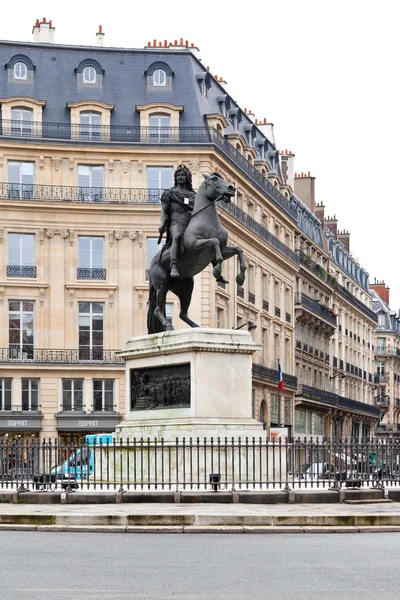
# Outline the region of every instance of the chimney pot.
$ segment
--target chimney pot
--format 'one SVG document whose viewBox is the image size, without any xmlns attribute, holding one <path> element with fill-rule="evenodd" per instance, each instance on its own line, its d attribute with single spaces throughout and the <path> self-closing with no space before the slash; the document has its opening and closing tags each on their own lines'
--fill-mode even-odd
<svg viewBox="0 0 400 600">
<path fill-rule="evenodd" d="M 267 120 L 268 119 L 264 118 L 264 124 L 267 124 Z"/>
<path fill-rule="evenodd" d="M 206 70 L 208 70 L 209 72 L 210 68 L 209 65 L 208 67 L 207 65 Z"/>
<path fill-rule="evenodd" d="M 157 43 L 155 39 L 153 41 L 153 47 L 156 46 L 156 42 Z"/>
<path fill-rule="evenodd" d="M 185 43 L 186 47 L 188 47 L 189 43 L 187 39 Z"/>
<path fill-rule="evenodd" d="M 101 33 L 99 34 L 103 33 L 102 30 L 102 25 L 99 25 L 99 29 L 98 33 Z"/>
<path fill-rule="evenodd" d="M 52 27 L 52 20 L 50 20 L 49 23 L 49 27 Z"/>
<path fill-rule="evenodd" d="M 150 46 L 151 48 L 151 43 L 149 40 L 147 44 L 149 48 Z"/>
<path fill-rule="evenodd" d="M 194 43 L 191 43 L 191 47 L 194 47 Z"/>
<path fill-rule="evenodd" d="M 180 45 L 183 45 L 183 38 L 180 38 Z"/>
<path fill-rule="evenodd" d="M 218 80 L 218 75 L 214 75 L 214 78 Z"/>
<path fill-rule="evenodd" d="M 174 44 L 176 47 L 177 43 L 177 40 L 174 40 Z"/>
<path fill-rule="evenodd" d="M 45 23 L 46 23 L 46 19 L 47 18 L 43 17 L 42 22 Z"/>
<path fill-rule="evenodd" d="M 310 177 L 310 171 L 308 171 L 308 177 Z"/>
</svg>

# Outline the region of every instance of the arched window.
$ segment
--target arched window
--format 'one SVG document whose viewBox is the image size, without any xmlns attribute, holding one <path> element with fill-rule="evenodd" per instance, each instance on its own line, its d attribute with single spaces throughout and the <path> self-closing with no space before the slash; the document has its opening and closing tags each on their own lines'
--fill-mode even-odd
<svg viewBox="0 0 400 600">
<path fill-rule="evenodd" d="M 162 69 L 156 69 L 153 74 L 153 85 L 156 86 L 166 86 L 167 77 L 166 76 L 166 72 Z"/>
<path fill-rule="evenodd" d="M 92 66 L 86 66 L 83 70 L 83 83 L 90 84 L 95 84 L 96 82 L 96 69 Z"/>
<path fill-rule="evenodd" d="M 158 113 L 154 113 L 149 116 L 149 133 L 150 141 L 167 142 L 169 141 L 171 133 L 171 119 L 170 115 L 167 115 Z"/>
<path fill-rule="evenodd" d="M 101 133 L 102 133 L 101 113 L 93 111 L 82 111 L 80 114 L 80 138 L 85 139 L 102 139 Z"/>
<path fill-rule="evenodd" d="M 14 66 L 14 78 L 17 79 L 22 80 L 26 80 L 27 78 L 27 67 L 25 63 L 21 62 L 17 62 Z"/>
<path fill-rule="evenodd" d="M 32 122 L 33 110 L 28 108 L 22 107 L 12 107 L 11 110 L 11 131 L 12 135 L 25 136 L 31 136 L 32 132 Z"/>
</svg>

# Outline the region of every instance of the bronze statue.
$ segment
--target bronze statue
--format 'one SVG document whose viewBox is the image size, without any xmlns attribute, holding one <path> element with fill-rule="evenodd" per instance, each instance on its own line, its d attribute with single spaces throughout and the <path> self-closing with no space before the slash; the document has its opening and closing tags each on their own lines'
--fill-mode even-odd
<svg viewBox="0 0 400 600">
<path fill-rule="evenodd" d="M 177 295 L 180 301 L 180 318 L 193 328 L 198 326 L 187 314 L 191 299 L 194 283 L 194 275 L 198 274 L 211 263 L 213 264 L 213 274 L 217 281 L 222 279 L 222 262 L 238 255 L 239 267 L 236 282 L 240 287 L 244 283 L 246 266 L 242 249 L 238 246 L 227 246 L 228 232 L 221 225 L 216 207 L 218 200 L 228 204 L 236 192 L 235 188 L 223 180 L 220 174 L 215 172 L 205 176 L 195 197 L 193 209 L 190 204 L 192 197 L 183 196 L 183 202 L 171 200 L 172 196 L 181 199 L 174 190 L 178 189 L 178 193 L 190 193 L 191 181 L 187 174 L 188 169 L 184 166 L 180 169 L 182 177 L 176 176 L 176 186 L 169 191 L 170 202 L 163 201 L 162 218 L 160 229 L 160 240 L 170 218 L 170 243 L 154 256 L 150 267 L 149 298 L 147 321 L 148 333 L 155 333 L 172 329 L 165 315 L 166 294 L 170 290 Z M 175 209 L 184 207 L 189 206 L 183 216 L 175 217 Z M 179 252 L 183 232 L 183 252 Z M 167 206 L 172 207 L 173 217 Z M 187 197 L 189 204 L 185 203 Z"/>
<path fill-rule="evenodd" d="M 165 231 L 166 233 L 166 248 L 170 248 L 170 277 L 179 278 L 179 273 L 177 267 L 178 258 L 182 250 L 183 235 L 189 223 L 194 205 L 195 193 L 192 186 L 192 176 L 190 170 L 182 164 L 176 170 L 174 174 L 174 187 L 169 189 L 165 190 L 161 198 L 162 207 L 159 231 L 160 235 L 158 242 L 159 244 Z"/>
</svg>

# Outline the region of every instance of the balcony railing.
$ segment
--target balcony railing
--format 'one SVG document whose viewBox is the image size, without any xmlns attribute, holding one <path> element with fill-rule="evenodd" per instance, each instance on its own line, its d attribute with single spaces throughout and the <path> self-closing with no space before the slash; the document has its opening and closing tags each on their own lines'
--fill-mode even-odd
<svg viewBox="0 0 400 600">
<path fill-rule="evenodd" d="M 381 408 L 387 408 L 390 406 L 390 402 L 389 397 L 388 397 L 384 395 L 376 397 L 375 398 L 375 405 Z"/>
<path fill-rule="evenodd" d="M 60 364 L 120 364 L 124 363 L 121 357 L 116 354 L 118 350 L 98 350 L 92 351 L 84 349 L 33 349 L 29 352 L 17 351 L 15 349 L 3 348 L 0 351 L 0 363 L 14 363 L 18 364 L 23 363 Z"/>
<path fill-rule="evenodd" d="M 249 303 L 254 304 L 255 304 L 255 294 L 249 291 L 248 294 L 248 299 Z"/>
<path fill-rule="evenodd" d="M 336 327 L 337 323 L 337 317 L 333 315 L 329 309 L 325 305 L 321 304 L 307 295 L 300 292 L 295 292 L 295 305 L 300 305 L 307 310 L 320 317 L 325 321 Z"/>
<path fill-rule="evenodd" d="M 77 280 L 106 280 L 106 268 L 87 268 L 77 267 Z"/>
<path fill-rule="evenodd" d="M 336 282 L 336 278 L 328 272 L 321 266 L 299 249 L 295 250 L 299 254 L 300 263 L 307 266 L 311 270 L 321 279 L 330 285 L 334 285 Z"/>
<path fill-rule="evenodd" d="M 244 299 L 244 288 L 240 286 L 237 286 L 237 297 L 242 298 L 240 299 Z"/>
<path fill-rule="evenodd" d="M 291 202 L 284 197 L 278 189 L 266 178 L 221 134 L 217 130 L 206 127 L 144 127 L 129 125 L 85 125 L 65 123 L 37 122 L 26 122 L 24 127 L 19 121 L 3 120 L 0 124 L 0 135 L 11 137 L 30 139 L 71 140 L 75 142 L 90 143 L 118 143 L 170 145 L 191 144 L 212 144 L 226 159 L 232 163 L 251 179 L 254 184 L 294 221 L 297 222 L 297 209 Z"/>
<path fill-rule="evenodd" d="M 0 125 L 0 136 L 33 139 L 69 140 L 96 143 L 101 142 L 114 142 L 155 144 L 210 143 L 212 139 L 210 129 L 206 127 L 145 127 L 130 125 L 95 125 L 48 122 L 25 122 L 25 126 L 21 128 L 21 122 L 3 119 Z"/>
<path fill-rule="evenodd" d="M 11 405 L 11 402 L 8 402 L 3 405 L 4 404 L 0 404 L 0 411 L 9 411 L 13 413 L 28 412 L 40 412 L 40 406 L 39 404 L 34 402 L 30 404 L 25 402 L 21 405 Z"/>
<path fill-rule="evenodd" d="M 335 284 L 335 287 L 338 293 L 345 299 L 372 320 L 376 325 L 378 320 L 377 315 L 368 307 L 358 299 L 350 292 L 345 288 L 339 284 Z"/>
<path fill-rule="evenodd" d="M 258 222 L 232 202 L 228 204 L 222 203 L 220 204 L 221 208 L 225 210 L 235 217 L 239 222 L 252 231 L 269 244 L 273 249 L 278 251 L 288 259 L 297 264 L 299 263 L 299 259 L 298 255 L 266 229 L 263 225 Z"/>
<path fill-rule="evenodd" d="M 30 278 L 35 278 L 37 273 L 36 266 L 14 265 L 7 265 L 7 277 Z"/>
<path fill-rule="evenodd" d="M 400 349 L 395 347 L 391 347 L 383 346 L 385 347 L 376 346 L 375 349 L 375 354 L 378 355 L 388 355 L 400 357 Z"/>
<path fill-rule="evenodd" d="M 36 200 L 41 201 L 91 203 L 141 204 L 159 204 L 161 196 L 164 190 L 154 188 L 119 188 L 97 187 L 69 186 L 65 186 L 34 184 L 23 184 L 0 182 L 0 198 L 15 200 Z"/>
<path fill-rule="evenodd" d="M 364 413 L 377 418 L 380 414 L 380 410 L 378 407 L 337 395 L 336 393 L 325 390 L 323 390 L 306 385 L 301 385 L 297 391 L 296 395 L 315 402 L 331 406 L 339 407 L 349 411 Z"/>
<path fill-rule="evenodd" d="M 272 383 L 276 385 L 278 390 L 278 371 L 274 369 L 263 366 L 264 365 L 252 364 L 252 373 L 254 378 Z M 284 386 L 288 388 L 295 389 L 297 388 L 297 377 L 284 373 L 282 375 Z"/>
</svg>

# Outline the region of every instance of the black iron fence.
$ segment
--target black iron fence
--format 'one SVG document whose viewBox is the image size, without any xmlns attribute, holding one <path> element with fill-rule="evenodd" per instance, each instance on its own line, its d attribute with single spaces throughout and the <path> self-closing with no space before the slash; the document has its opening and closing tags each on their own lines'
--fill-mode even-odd
<svg viewBox="0 0 400 600">
<path fill-rule="evenodd" d="M 108 436 L 106 443 L 102 443 L 102 435 L 99 443 L 86 443 L 77 443 L 74 439 L 64 443 L 49 439 L 41 442 L 0 440 L 0 488 L 39 489 L 137 489 L 257 489 L 280 489 L 319 487 L 399 485 L 400 481 L 400 439 L 389 438 L 382 440 L 289 439 L 272 441 L 262 437 L 238 439 L 230 438 L 189 438 L 168 442 L 163 440 L 139 439 L 115 440 Z"/>
</svg>

